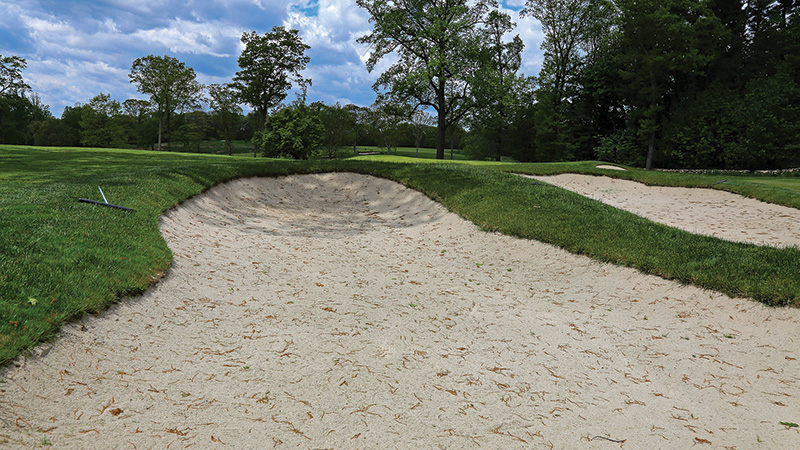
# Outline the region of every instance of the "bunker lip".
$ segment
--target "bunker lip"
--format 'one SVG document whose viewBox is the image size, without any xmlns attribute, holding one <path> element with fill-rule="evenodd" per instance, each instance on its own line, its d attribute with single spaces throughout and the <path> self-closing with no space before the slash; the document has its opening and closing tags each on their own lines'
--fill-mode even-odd
<svg viewBox="0 0 800 450">
<path fill-rule="evenodd" d="M 600 449 L 622 440 L 633 448 L 688 448 L 698 443 L 719 447 L 742 446 L 759 438 L 768 448 L 789 448 L 798 440 L 798 430 L 780 423 L 796 423 L 800 321 L 796 309 L 770 309 L 746 299 L 735 299 L 573 255 L 552 246 L 481 231 L 419 193 L 383 179 L 342 173 L 240 180 L 215 187 L 162 216 L 161 229 L 176 257 L 169 275 L 142 296 L 125 300 L 102 314 L 71 323 L 50 347 L 3 369 L 4 392 L 0 400 L 0 442 L 7 448 L 30 448 L 47 441 L 57 448 L 162 448 L 180 446 L 251 448 L 275 447 L 522 448 L 556 446 Z"/>
</svg>

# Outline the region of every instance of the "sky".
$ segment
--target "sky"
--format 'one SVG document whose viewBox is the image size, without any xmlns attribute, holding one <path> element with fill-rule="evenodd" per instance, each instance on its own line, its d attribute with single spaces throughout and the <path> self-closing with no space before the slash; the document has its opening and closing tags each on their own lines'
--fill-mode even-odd
<svg viewBox="0 0 800 450">
<path fill-rule="evenodd" d="M 371 73 L 366 70 L 369 48 L 355 41 L 372 30 L 368 14 L 357 6 L 355 0 L 93 0 L 0 0 L 0 55 L 25 57 L 28 65 L 22 76 L 56 117 L 60 117 L 65 107 L 88 102 L 94 96 L 104 92 L 121 102 L 129 98 L 148 99 L 128 80 L 132 62 L 137 58 L 149 55 L 168 55 L 176 58 L 195 70 L 199 83 L 229 83 L 238 69 L 237 59 L 243 48 L 240 39 L 243 32 L 255 31 L 262 35 L 276 26 L 298 29 L 303 42 L 311 47 L 306 54 L 311 58 L 304 75 L 313 79 L 307 100 L 370 106 L 376 98 L 372 86 L 379 75 L 392 62 L 387 58 Z M 542 60 L 540 24 L 532 18 L 520 18 L 518 14 L 525 0 L 503 0 L 500 8 L 510 14 L 518 26 L 513 34 L 519 34 L 525 44 L 521 72 L 527 75 L 538 75 Z"/>
</svg>

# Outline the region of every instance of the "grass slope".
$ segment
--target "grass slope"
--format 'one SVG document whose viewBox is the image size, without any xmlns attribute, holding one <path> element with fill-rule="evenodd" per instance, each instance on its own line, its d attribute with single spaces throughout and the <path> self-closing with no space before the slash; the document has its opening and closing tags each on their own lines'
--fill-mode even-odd
<svg viewBox="0 0 800 450">
<path fill-rule="evenodd" d="M 694 235 L 654 223 L 562 189 L 509 174 L 503 171 L 592 171 L 591 162 L 567 165 L 449 164 L 394 163 L 366 160 L 300 162 L 257 158 L 161 153 L 128 150 L 64 149 L 0 146 L 0 358 L 0 362 L 14 358 L 22 351 L 55 335 L 64 321 L 88 312 L 99 311 L 123 296 L 143 292 L 168 269 L 173 256 L 158 231 L 158 217 L 169 208 L 221 182 L 241 177 L 339 171 L 364 173 L 395 180 L 420 191 L 483 228 L 554 244 L 569 250 L 734 295 L 749 296 L 771 305 L 800 305 L 800 250 L 765 248 Z M 136 209 L 133 213 L 77 202 L 78 197 L 99 199 L 99 185 L 110 202 Z"/>
</svg>

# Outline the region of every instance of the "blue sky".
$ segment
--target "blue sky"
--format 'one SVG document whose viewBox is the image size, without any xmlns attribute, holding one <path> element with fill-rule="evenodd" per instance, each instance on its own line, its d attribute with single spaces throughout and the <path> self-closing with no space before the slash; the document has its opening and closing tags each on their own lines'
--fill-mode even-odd
<svg viewBox="0 0 800 450">
<path fill-rule="evenodd" d="M 228 83 L 238 69 L 236 61 L 242 49 L 239 36 L 246 31 L 268 32 L 275 25 L 298 29 L 304 42 L 312 48 L 307 52 L 311 59 L 306 72 L 313 84 L 308 93 L 308 101 L 352 103 L 368 107 L 376 97 L 371 87 L 385 65 L 368 74 L 364 64 L 368 49 L 355 40 L 371 30 L 367 14 L 356 6 L 355 0 L 188 0 L 178 1 L 156 0 L 0 0 L 0 56 L 16 55 L 27 59 L 28 67 L 22 76 L 57 118 L 65 107 L 87 102 L 98 93 L 110 93 L 114 99 L 144 98 L 129 81 L 128 75 L 134 59 L 151 54 L 174 56 L 194 69 L 200 83 Z M 541 64 L 541 27 L 533 18 L 520 19 L 517 13 L 525 0 L 507 0 L 500 3 L 518 24 L 517 32 L 526 44 L 522 71 L 527 75 L 537 75 Z"/>
</svg>

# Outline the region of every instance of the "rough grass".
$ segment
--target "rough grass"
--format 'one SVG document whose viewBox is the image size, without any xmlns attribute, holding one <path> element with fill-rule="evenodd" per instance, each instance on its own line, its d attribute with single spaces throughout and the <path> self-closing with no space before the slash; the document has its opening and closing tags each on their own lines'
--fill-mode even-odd
<svg viewBox="0 0 800 450">
<path fill-rule="evenodd" d="M 369 174 L 395 180 L 420 191 L 484 229 L 547 242 L 577 253 L 734 295 L 751 297 L 770 305 L 799 305 L 800 297 L 800 250 L 766 248 L 698 236 L 661 225 L 564 190 L 505 172 L 550 173 L 560 171 L 593 172 L 595 162 L 557 165 L 461 164 L 427 164 L 353 160 L 299 162 L 258 158 L 162 153 L 126 150 L 70 149 L 0 146 L 0 351 L 0 361 L 9 361 L 25 349 L 56 335 L 64 321 L 88 312 L 101 310 L 123 296 L 143 292 L 168 269 L 173 256 L 158 230 L 158 218 L 164 211 L 217 184 L 240 177 L 340 171 Z M 134 208 L 134 213 L 77 202 L 78 197 L 100 199 L 98 185 L 112 203 Z M 683 175 L 673 175 L 669 182 L 682 182 Z M 776 188 L 763 186 L 757 196 Z M 797 201 L 797 194 L 787 196 L 788 202 Z"/>
</svg>

